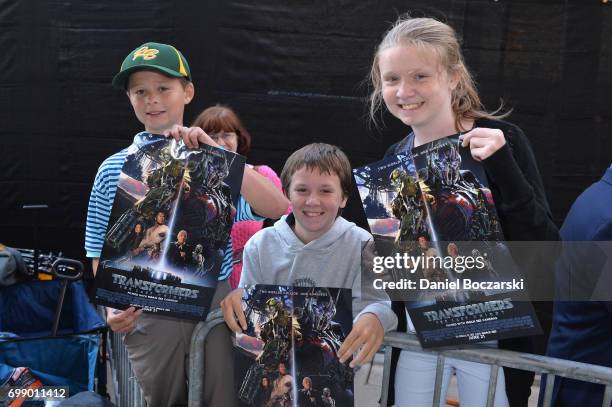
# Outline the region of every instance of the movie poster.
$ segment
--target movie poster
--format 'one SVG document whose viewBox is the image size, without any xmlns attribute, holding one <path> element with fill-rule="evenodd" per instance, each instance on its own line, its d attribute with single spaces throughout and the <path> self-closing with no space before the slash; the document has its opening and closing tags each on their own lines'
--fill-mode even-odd
<svg viewBox="0 0 612 407">
<path fill-rule="evenodd" d="M 406 203 L 400 202 L 397 198 L 399 186 L 403 180 L 412 180 L 412 184 L 406 183 L 406 187 L 415 203 L 418 199 L 419 195 L 414 164 L 404 155 L 397 155 L 363 167 L 354 169 L 353 171 L 358 191 L 364 207 L 370 230 L 373 236 L 383 239 L 397 240 L 402 212 L 407 212 Z"/>
<path fill-rule="evenodd" d="M 343 364 L 339 362 L 337 353 L 344 339 L 352 327 L 351 290 L 332 288 L 257 285 L 246 287 L 243 304 L 248 325 L 248 329 L 242 334 L 236 334 L 237 357 L 235 370 L 237 391 L 240 406 L 267 407 L 354 406 L 353 386 L 353 371 L 348 365 L 350 360 Z"/>
<path fill-rule="evenodd" d="M 95 281 L 97 302 L 118 309 L 134 306 L 147 312 L 204 321 L 209 309 L 232 225 L 244 167 L 244 157 L 221 149 L 204 145 L 199 150 L 188 150 L 183 143 L 143 132 L 129 148 L 121 173 Z"/>
<path fill-rule="evenodd" d="M 492 196 L 483 167 L 473 159 L 469 149 L 461 147 L 458 136 L 451 136 L 414 148 L 410 154 L 396 156 L 355 170 L 355 178 L 361 194 L 363 206 L 371 226 L 386 216 L 394 218 L 397 224 L 394 228 L 389 220 L 385 233 L 377 233 L 372 229 L 376 242 L 378 253 L 388 260 L 384 275 L 375 283 L 377 288 L 385 287 L 391 299 L 406 301 L 411 321 L 424 348 L 479 342 L 507 337 L 533 335 L 541 332 L 537 319 L 530 304 L 526 300 L 527 287 L 505 243 Z M 382 208 L 378 212 L 372 208 Z"/>
</svg>

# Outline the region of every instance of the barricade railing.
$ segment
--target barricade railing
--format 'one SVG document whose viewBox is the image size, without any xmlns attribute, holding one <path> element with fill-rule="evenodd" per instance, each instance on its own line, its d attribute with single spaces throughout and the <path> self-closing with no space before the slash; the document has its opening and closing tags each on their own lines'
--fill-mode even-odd
<svg viewBox="0 0 612 407">
<path fill-rule="evenodd" d="M 204 402 L 203 398 L 204 392 L 205 358 L 205 349 L 204 344 L 206 337 L 214 327 L 224 322 L 221 309 L 215 309 L 209 313 L 205 322 L 201 322 L 197 324 L 192 335 L 190 351 L 189 376 L 189 386 L 188 407 L 204 407 Z"/>
<path fill-rule="evenodd" d="M 127 351 L 123 343 L 123 334 L 113 332 L 109 330 L 110 342 L 110 346 L 108 350 L 110 354 L 110 359 L 115 401 L 118 407 L 145 407 L 147 404 L 144 399 L 139 385 L 132 370 L 131 364 L 128 358 Z"/>
<path fill-rule="evenodd" d="M 388 407 L 388 393 L 391 369 L 391 354 L 393 347 L 418 352 L 429 352 L 437 354 L 437 365 L 433 400 L 431 405 L 435 407 L 440 406 L 441 390 L 445 357 L 491 365 L 491 369 L 486 407 L 492 407 L 494 401 L 499 367 L 508 367 L 547 375 L 546 382 L 546 388 L 543 400 L 543 406 L 547 407 L 551 405 L 554 380 L 556 376 L 564 377 L 599 384 L 606 385 L 602 407 L 609 407 L 612 400 L 612 368 L 532 354 L 490 348 L 485 346 L 473 345 L 468 348 L 448 349 L 439 351 L 423 350 L 414 334 L 391 332 L 386 335 L 383 344 L 386 345 L 381 400 L 381 407 Z"/>
<path fill-rule="evenodd" d="M 123 341 L 123 334 L 115 333 L 110 331 L 110 352 L 111 369 L 117 407 L 145 407 L 147 404 L 143 397 L 142 392 L 133 372 Z M 223 322 L 222 311 L 218 309 L 210 312 L 205 322 L 201 322 L 196 325 L 191 338 L 189 368 L 188 403 L 189 407 L 202 407 L 204 391 L 204 342 L 211 329 Z"/>
</svg>

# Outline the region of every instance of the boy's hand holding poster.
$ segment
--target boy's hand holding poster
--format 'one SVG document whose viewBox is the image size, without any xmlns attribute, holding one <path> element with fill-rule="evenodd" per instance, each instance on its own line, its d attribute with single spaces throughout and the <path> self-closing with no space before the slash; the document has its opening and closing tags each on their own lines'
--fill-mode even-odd
<svg viewBox="0 0 612 407">
<path fill-rule="evenodd" d="M 472 343 L 504 338 L 539 334 L 541 330 L 531 304 L 526 301 L 526 286 L 505 242 L 483 167 L 472 158 L 469 149 L 462 148 L 456 135 L 414 148 L 410 154 L 396 156 L 353 170 L 367 218 L 380 256 L 375 257 L 372 269 L 375 288 L 386 290 L 392 300 L 406 301 L 411 320 L 423 348 Z"/>
<path fill-rule="evenodd" d="M 96 277 L 96 299 L 98 303 L 120 309 L 136 306 L 148 312 L 196 320 L 205 320 L 213 296 L 232 225 L 244 167 L 244 158 L 233 153 L 205 145 L 197 150 L 188 150 L 183 143 L 157 135 L 142 133 L 130 148 L 121 172 Z"/>
<path fill-rule="evenodd" d="M 243 305 L 248 326 L 244 334 L 236 334 L 236 346 L 239 351 L 236 360 L 236 377 L 237 393 L 241 406 L 271 406 L 282 407 L 335 406 L 354 406 L 353 385 L 353 371 L 348 365 L 349 361 L 341 364 L 336 353 L 352 328 L 351 289 L 257 285 L 246 287 Z"/>
</svg>

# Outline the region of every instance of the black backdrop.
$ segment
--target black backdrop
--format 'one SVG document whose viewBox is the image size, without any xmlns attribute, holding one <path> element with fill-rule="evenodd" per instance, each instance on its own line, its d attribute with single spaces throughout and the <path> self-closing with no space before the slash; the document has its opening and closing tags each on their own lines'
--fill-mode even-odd
<svg viewBox="0 0 612 407">
<path fill-rule="evenodd" d="M 99 163 L 106 157 L 129 144 L 140 127 L 124 94 L 109 85 L 126 53 L 147 40 L 175 44 L 188 58 L 196 87 L 196 97 L 185 113 L 188 124 L 200 110 L 220 101 L 237 109 L 253 136 L 254 147 L 248 162 L 268 164 L 278 171 L 289 153 L 309 142 L 322 141 L 341 145 L 356 166 L 381 158 L 387 146 L 407 134 L 397 120 L 386 120 L 387 126 L 379 131 L 367 128 L 365 102 L 368 88 L 362 84 L 370 67 L 374 49 L 382 35 L 399 13 L 413 10 L 413 15 L 439 16 L 449 22 L 463 38 L 464 52 L 488 109 L 497 108 L 501 97 L 514 111 L 509 119 L 523 128 L 533 144 L 556 222 L 560 224 L 576 196 L 601 175 L 612 159 L 612 4 L 596 0 L 546 0 L 384 1 L 377 0 L 281 1 L 109 1 L 50 0 L 46 1 L 1 0 L 0 5 L 0 150 L 1 242 L 18 247 L 34 247 L 33 228 L 35 213 L 21 209 L 24 204 L 48 204 L 50 209 L 40 212 L 38 246 L 83 258 L 84 223 L 90 187 Z"/>
</svg>

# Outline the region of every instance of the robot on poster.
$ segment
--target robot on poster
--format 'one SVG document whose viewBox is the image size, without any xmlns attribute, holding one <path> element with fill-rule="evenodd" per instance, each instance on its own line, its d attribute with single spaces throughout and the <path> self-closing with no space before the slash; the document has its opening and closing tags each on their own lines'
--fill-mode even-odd
<svg viewBox="0 0 612 407">
<path fill-rule="evenodd" d="M 337 353 L 352 325 L 350 299 L 350 290 L 333 288 L 255 285 L 245 288 L 244 305 L 248 326 L 244 333 L 236 335 L 236 343 L 240 353 L 236 364 L 237 393 L 242 406 L 275 406 L 280 407 L 322 405 L 323 398 L 334 401 L 336 406 L 353 406 L 353 371 L 348 366 L 348 362 L 340 363 Z"/>
</svg>

